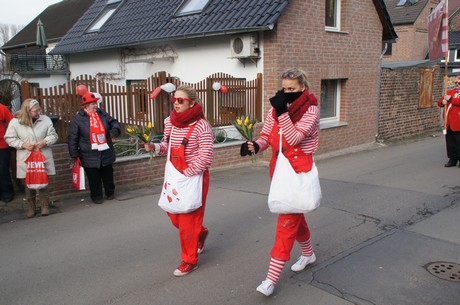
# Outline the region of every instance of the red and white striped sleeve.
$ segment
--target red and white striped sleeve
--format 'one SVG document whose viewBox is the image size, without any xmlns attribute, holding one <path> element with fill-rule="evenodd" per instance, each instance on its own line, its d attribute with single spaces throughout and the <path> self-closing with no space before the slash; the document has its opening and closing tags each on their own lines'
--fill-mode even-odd
<svg viewBox="0 0 460 305">
<path fill-rule="evenodd" d="M 204 171 L 210 167 L 213 161 L 213 144 L 214 140 L 211 126 L 207 121 L 203 119 L 198 122 L 193 132 L 189 142 L 186 147 L 185 152 L 185 156 L 186 162 L 189 167 L 184 171 L 184 176 L 191 176 L 195 175 L 200 174 Z"/>
<path fill-rule="evenodd" d="M 306 112 L 299 121 L 293 124 L 287 112 L 278 117 L 279 124 L 288 143 L 292 146 L 299 144 L 307 138 L 315 137 L 315 134 L 318 133 L 319 123 L 319 110 L 317 106 L 310 106 Z"/>
<path fill-rule="evenodd" d="M 259 152 L 261 152 L 265 150 L 269 147 L 269 143 L 268 141 L 274 122 L 273 113 L 274 109 L 272 107 L 268 112 L 260 134 L 259 139 L 256 141 L 259 146 Z"/>
<path fill-rule="evenodd" d="M 189 167 L 183 171 L 185 176 L 191 176 L 199 174 L 210 167 L 213 161 L 213 135 L 211 126 L 206 120 L 202 119 L 197 122 L 193 131 L 185 148 L 185 161 Z M 163 141 L 159 144 L 155 144 L 155 152 L 159 155 L 167 155 L 168 151 L 168 144 L 173 148 L 179 148 L 191 127 L 181 128 L 174 127 L 174 132 L 171 133 L 173 127 L 168 116 L 164 122 L 165 124 Z"/>
</svg>

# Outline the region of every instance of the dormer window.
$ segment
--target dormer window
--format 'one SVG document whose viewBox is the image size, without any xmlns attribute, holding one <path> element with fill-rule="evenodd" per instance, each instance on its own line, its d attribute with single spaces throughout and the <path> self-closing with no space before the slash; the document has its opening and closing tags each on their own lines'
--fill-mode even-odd
<svg viewBox="0 0 460 305">
<path fill-rule="evenodd" d="M 418 0 L 399 0 L 399 2 L 395 5 L 398 7 L 409 5 L 413 5 L 417 3 Z"/>
<path fill-rule="evenodd" d="M 88 29 L 87 32 L 96 32 L 100 30 L 101 28 L 108 20 L 111 17 L 118 7 L 122 0 L 108 0 L 106 6 L 102 12 L 100 14 L 93 22 Z"/>
<path fill-rule="evenodd" d="M 193 14 L 201 13 L 210 0 L 185 0 L 179 8 L 177 12 L 176 11 L 176 16 L 181 16 Z"/>
</svg>

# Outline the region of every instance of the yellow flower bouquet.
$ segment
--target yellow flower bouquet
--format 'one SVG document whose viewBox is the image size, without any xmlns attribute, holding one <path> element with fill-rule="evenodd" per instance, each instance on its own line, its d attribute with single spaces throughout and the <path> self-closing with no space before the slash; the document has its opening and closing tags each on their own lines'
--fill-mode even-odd
<svg viewBox="0 0 460 305">
<path fill-rule="evenodd" d="M 244 139 L 251 142 L 253 141 L 253 137 L 254 127 L 256 123 L 256 120 L 249 115 L 244 116 L 244 115 L 239 118 L 233 121 L 231 121 L 231 123 L 237 130 Z M 252 163 L 255 164 L 256 162 L 255 152 L 252 152 L 251 159 Z"/>
<path fill-rule="evenodd" d="M 142 143 L 148 143 L 152 140 L 153 140 L 154 135 L 153 134 L 153 127 L 151 122 L 149 122 L 147 126 L 148 127 L 139 127 L 135 125 L 128 125 L 126 131 L 129 135 Z M 153 156 L 154 158 L 153 152 L 152 150 L 150 153 L 150 161 L 151 163 Z"/>
<path fill-rule="evenodd" d="M 127 130 L 126 130 L 129 135 L 137 139 L 138 139 L 144 143 L 146 143 L 150 142 L 152 136 L 153 130 L 152 124 L 150 121 L 147 126 L 148 127 L 139 128 L 138 126 L 132 125 L 128 125 Z"/>
</svg>

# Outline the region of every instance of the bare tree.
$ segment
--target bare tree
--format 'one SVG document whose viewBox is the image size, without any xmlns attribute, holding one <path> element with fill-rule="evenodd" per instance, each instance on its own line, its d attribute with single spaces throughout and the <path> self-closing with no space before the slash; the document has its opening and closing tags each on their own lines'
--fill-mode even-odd
<svg viewBox="0 0 460 305">
<path fill-rule="evenodd" d="M 2 46 L 6 43 L 20 31 L 21 29 L 25 27 L 21 25 L 8 24 L 4 24 L 0 23 L 0 46 Z M 7 64 L 5 54 L 4 55 L 3 52 L 0 55 L 0 75 L 7 71 Z"/>
</svg>

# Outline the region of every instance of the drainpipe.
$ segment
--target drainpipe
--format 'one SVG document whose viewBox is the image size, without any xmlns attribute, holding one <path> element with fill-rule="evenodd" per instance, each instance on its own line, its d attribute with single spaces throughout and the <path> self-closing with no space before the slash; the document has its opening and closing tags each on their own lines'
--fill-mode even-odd
<svg viewBox="0 0 460 305">
<path fill-rule="evenodd" d="M 383 57 L 386 52 L 388 48 L 388 44 L 389 43 L 385 42 L 384 47 L 381 54 L 380 53 L 380 58 L 379 62 L 380 72 L 379 70 L 380 75 L 378 83 L 378 98 L 377 121 L 377 133 L 375 137 L 375 141 L 378 143 L 382 143 L 383 141 L 384 140 L 380 139 L 379 125 L 380 121 L 380 114 L 381 94 L 381 89 L 382 69 L 382 61 Z"/>
</svg>

